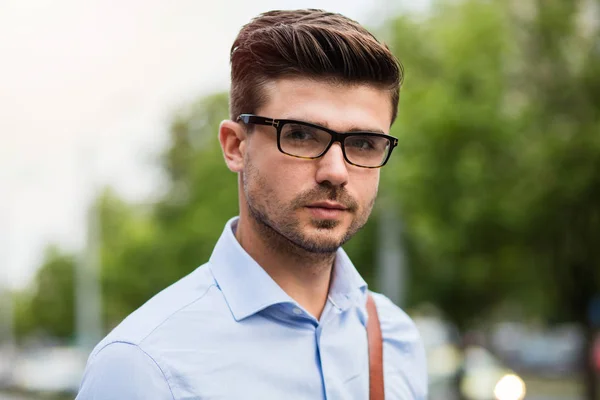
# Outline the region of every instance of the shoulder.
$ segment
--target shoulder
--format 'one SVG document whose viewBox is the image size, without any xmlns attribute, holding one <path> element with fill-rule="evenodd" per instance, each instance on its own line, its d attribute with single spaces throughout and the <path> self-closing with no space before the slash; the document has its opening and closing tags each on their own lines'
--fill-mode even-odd
<svg viewBox="0 0 600 400">
<path fill-rule="evenodd" d="M 371 292 L 376 304 L 384 342 L 384 368 L 387 374 L 399 376 L 403 382 L 402 388 L 407 387 L 413 399 L 425 399 L 427 395 L 427 370 L 425 350 L 420 334 L 415 323 L 403 310 L 382 294 Z M 405 389 L 396 388 L 400 391 Z"/>
<path fill-rule="evenodd" d="M 153 356 L 157 348 L 168 346 L 168 342 L 176 342 L 180 336 L 189 332 L 189 325 L 198 324 L 203 324 L 210 314 L 220 312 L 226 305 L 216 285 L 208 264 L 205 264 L 177 282 L 162 291 L 153 297 L 127 317 L 117 326 L 95 347 L 90 356 L 88 363 L 101 353 L 106 346 L 115 343 L 126 343 L 137 346 Z M 212 310 L 212 313 L 205 313 L 202 309 Z"/>
<path fill-rule="evenodd" d="M 160 399 L 173 397 L 157 397 L 149 393 L 155 390 L 162 393 L 171 393 L 169 385 L 185 357 L 186 351 L 197 346 L 200 335 L 213 335 L 207 342 L 214 343 L 218 338 L 218 329 L 209 329 L 229 326 L 226 321 L 234 321 L 223 296 L 216 284 L 208 263 L 207 263 L 156 295 L 126 318 L 95 347 L 88 359 L 81 387 L 81 395 L 78 399 L 96 399 L 123 398 L 140 399 L 155 398 Z M 108 393 L 98 397 L 86 397 L 85 393 Z M 143 384 L 144 380 L 155 382 L 159 388 Z M 122 391 L 133 395 L 114 397 Z M 117 384 L 112 386 L 111 379 L 123 379 Z M 130 373 L 135 370 L 138 379 L 131 378 Z M 102 388 L 103 384 L 111 388 Z"/>
<path fill-rule="evenodd" d="M 404 346 L 410 346 L 421 343 L 421 338 L 415 323 L 403 310 L 392 302 L 389 298 L 382 294 L 370 292 L 376 304 L 381 326 L 383 336 L 385 340 L 395 341 Z"/>
<path fill-rule="evenodd" d="M 99 349 L 95 357 L 88 362 L 76 400 L 83 400 L 92 399 L 99 400 L 121 398 L 136 400 L 149 399 L 171 400 L 174 398 L 166 376 L 153 358 L 133 343 L 113 342 Z"/>
</svg>

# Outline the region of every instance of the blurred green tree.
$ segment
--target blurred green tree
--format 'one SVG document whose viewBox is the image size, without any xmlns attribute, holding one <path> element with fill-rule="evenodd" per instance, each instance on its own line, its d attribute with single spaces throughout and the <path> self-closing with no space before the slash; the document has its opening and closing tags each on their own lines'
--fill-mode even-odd
<svg viewBox="0 0 600 400">
<path fill-rule="evenodd" d="M 499 258 L 497 252 L 510 242 L 511 234 L 504 226 L 505 219 L 501 208 L 503 184 L 510 181 L 512 155 L 507 145 L 511 143 L 512 132 L 504 115 L 505 76 L 503 58 L 508 49 L 508 28 L 498 5 L 486 2 L 471 2 L 462 4 L 445 4 L 424 24 L 404 17 L 395 21 L 391 45 L 406 66 L 407 76 L 399 112 L 399 121 L 392 130 L 401 139 L 394 165 L 396 194 L 405 225 L 405 235 L 412 261 L 413 284 L 411 298 L 415 301 L 427 299 L 441 305 L 451 318 L 463 328 L 472 318 L 500 300 L 511 287 L 513 274 L 497 265 L 512 265 Z"/>
<path fill-rule="evenodd" d="M 554 321 L 575 321 L 585 327 L 588 344 L 584 353 L 588 399 L 595 399 L 595 378 L 588 355 L 593 334 L 586 314 L 592 297 L 600 291 L 600 138 L 600 39 L 598 26 L 585 25 L 585 18 L 599 1 L 488 2 L 474 1 L 442 2 L 424 22 L 401 16 L 388 29 L 393 50 L 402 58 L 408 72 L 400 108 L 399 121 L 393 131 L 401 139 L 395 166 L 396 194 L 406 227 L 405 234 L 411 260 L 411 298 L 415 302 L 427 299 L 439 305 L 463 329 L 507 301 L 517 302 L 532 314 Z"/>
<path fill-rule="evenodd" d="M 74 270 L 76 259 L 74 255 L 66 253 L 55 246 L 48 246 L 44 256 L 44 260 L 35 277 L 32 287 L 16 294 L 15 301 L 15 333 L 17 338 L 21 340 L 27 337 L 34 337 L 38 339 L 47 339 L 67 341 L 72 340 L 74 329 Z"/>
</svg>

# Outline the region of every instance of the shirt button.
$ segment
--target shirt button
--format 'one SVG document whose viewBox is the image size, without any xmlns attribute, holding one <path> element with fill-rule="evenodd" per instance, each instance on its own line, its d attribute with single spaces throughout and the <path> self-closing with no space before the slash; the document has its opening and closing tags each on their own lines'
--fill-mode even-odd
<svg viewBox="0 0 600 400">
<path fill-rule="evenodd" d="M 298 309 L 297 307 L 293 309 L 293 313 L 297 315 L 299 315 L 303 314 L 303 312 L 299 307 Z"/>
</svg>

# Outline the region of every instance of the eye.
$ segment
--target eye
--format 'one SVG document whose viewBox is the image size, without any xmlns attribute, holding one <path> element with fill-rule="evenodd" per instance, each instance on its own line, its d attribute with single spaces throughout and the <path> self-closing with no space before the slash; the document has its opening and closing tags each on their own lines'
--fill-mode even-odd
<svg viewBox="0 0 600 400">
<path fill-rule="evenodd" d="M 314 131 L 314 130 L 309 127 L 294 125 L 289 125 L 284 129 L 283 134 L 283 139 L 291 141 L 303 141 L 316 140 L 317 136 Z"/>
<path fill-rule="evenodd" d="M 355 137 L 351 137 L 346 140 L 346 145 L 359 150 L 371 150 L 375 147 L 373 142 L 367 137 L 357 136 L 353 136 Z"/>
<path fill-rule="evenodd" d="M 300 129 L 294 129 L 286 134 L 286 138 L 297 140 L 304 140 L 308 139 L 312 137 L 312 135 L 304 130 Z"/>
</svg>

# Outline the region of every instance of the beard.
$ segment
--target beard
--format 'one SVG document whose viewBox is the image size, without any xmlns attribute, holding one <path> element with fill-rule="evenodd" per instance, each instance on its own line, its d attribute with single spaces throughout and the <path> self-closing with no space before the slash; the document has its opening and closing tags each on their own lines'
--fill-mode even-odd
<svg viewBox="0 0 600 400">
<path fill-rule="evenodd" d="M 374 205 L 376 193 L 366 207 L 360 208 L 357 201 L 342 187 L 332 185 L 326 181 L 314 188 L 301 193 L 286 205 L 278 201 L 273 189 L 269 183 L 247 157 L 246 163 L 242 177 L 243 189 L 249 214 L 261 237 L 267 245 L 277 251 L 282 251 L 297 255 L 302 254 L 323 255 L 335 253 L 338 249 L 355 235 L 366 223 Z M 320 234 L 312 235 L 304 229 L 296 213 L 311 203 L 325 200 L 336 201 L 346 207 L 346 211 L 353 216 L 351 224 L 342 235 L 336 234 L 334 230 L 340 225 L 341 221 L 334 219 L 321 219 L 311 218 L 309 224 Z"/>
</svg>

